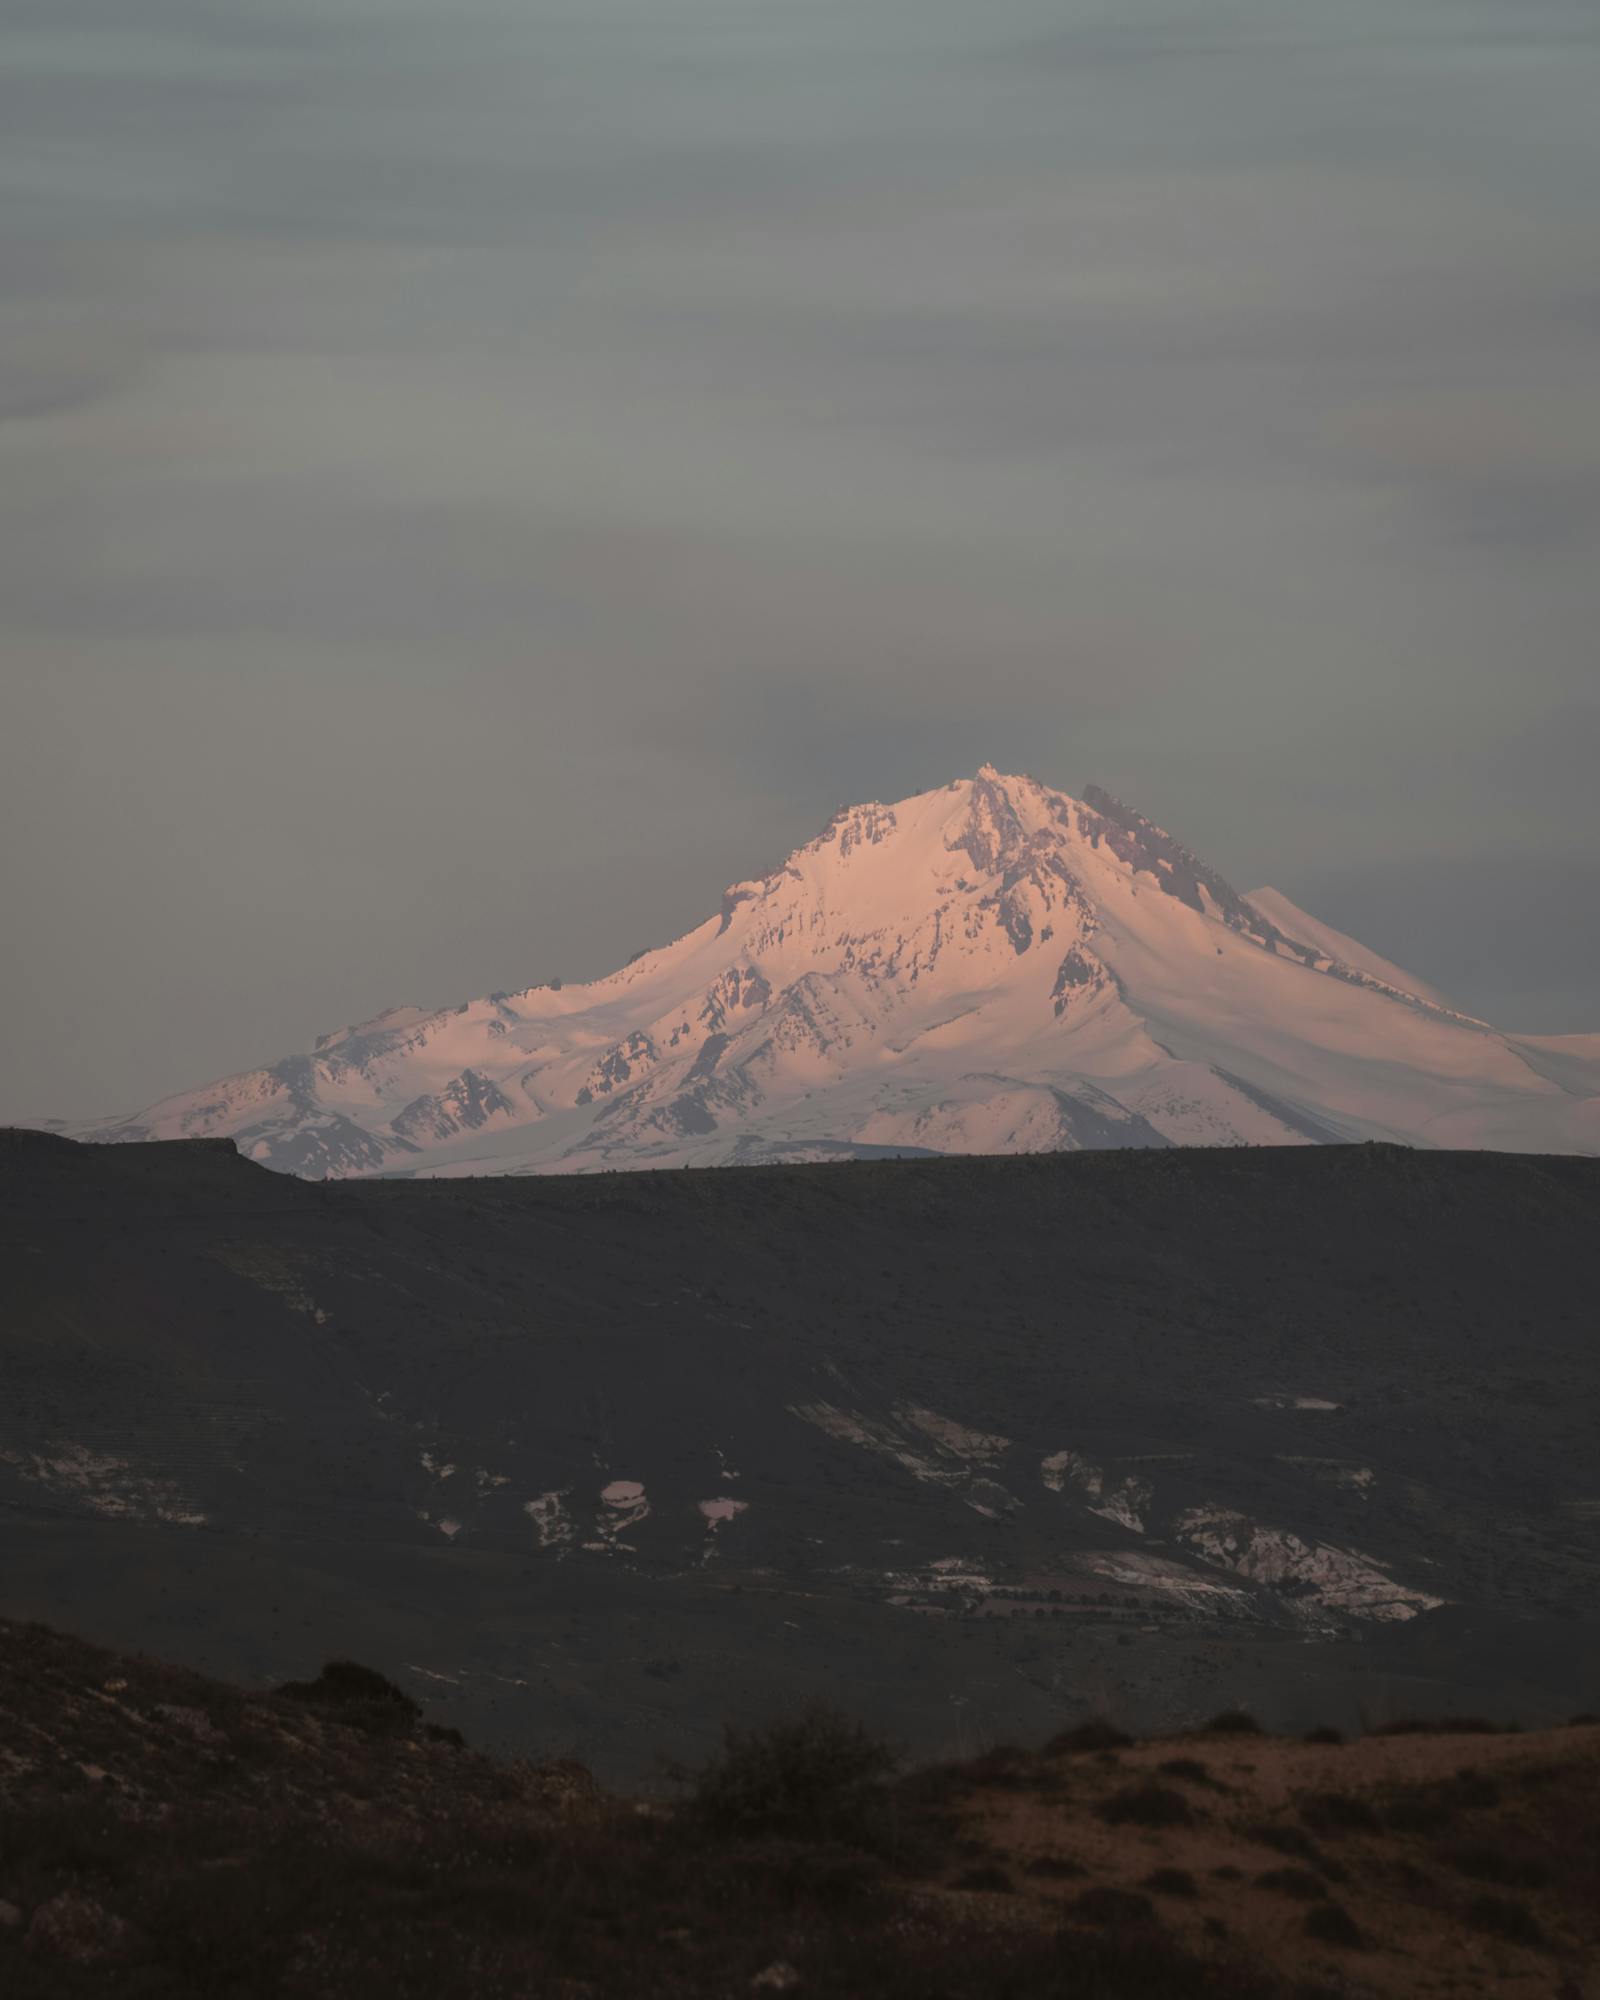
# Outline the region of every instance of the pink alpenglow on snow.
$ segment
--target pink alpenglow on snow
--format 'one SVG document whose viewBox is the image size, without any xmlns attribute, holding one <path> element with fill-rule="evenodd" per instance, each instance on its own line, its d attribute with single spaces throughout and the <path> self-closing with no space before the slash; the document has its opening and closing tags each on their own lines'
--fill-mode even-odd
<svg viewBox="0 0 1600 2000">
<path fill-rule="evenodd" d="M 225 1135 L 263 1165 L 305 1175 L 534 1173 L 931 1153 L 1040 1152 L 1123 1146 L 1298 1144 L 1377 1139 L 1424 1146 L 1600 1153 L 1600 1037 L 1507 1034 L 1462 1013 L 1426 983 L 1265 890 L 1244 896 L 1162 829 L 1094 786 L 1080 798 L 986 766 L 973 777 L 893 803 L 849 808 L 771 872 L 732 884 L 701 926 L 594 982 L 525 988 L 433 1011 L 400 1008 L 322 1038 L 312 1051 L 214 1083 L 78 1136 L 106 1139 Z"/>
</svg>

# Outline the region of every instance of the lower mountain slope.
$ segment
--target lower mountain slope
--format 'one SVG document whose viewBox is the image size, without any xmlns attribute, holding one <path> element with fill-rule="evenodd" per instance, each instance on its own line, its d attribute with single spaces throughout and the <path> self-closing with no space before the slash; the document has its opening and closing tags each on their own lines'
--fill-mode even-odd
<svg viewBox="0 0 1600 2000">
<path fill-rule="evenodd" d="M 607 1776 L 635 1777 L 660 1750 L 699 1755 L 718 1728 L 826 1689 L 928 1754 L 1052 1729 L 1099 1708 L 1142 1728 L 1180 1727 L 1237 1702 L 1283 1728 L 1428 1709 L 1552 1721 L 1597 1701 L 1600 1505 L 1593 1445 L 1600 1408 L 1600 1162 L 1382 1147 L 1129 1151 L 652 1174 L 311 1184 L 263 1171 L 220 1142 L 95 1146 L 27 1132 L 0 1137 L 0 1614 L 42 1618 L 245 1681 L 288 1679 L 314 1655 L 376 1658 L 480 1743 L 578 1756 Z"/>
</svg>

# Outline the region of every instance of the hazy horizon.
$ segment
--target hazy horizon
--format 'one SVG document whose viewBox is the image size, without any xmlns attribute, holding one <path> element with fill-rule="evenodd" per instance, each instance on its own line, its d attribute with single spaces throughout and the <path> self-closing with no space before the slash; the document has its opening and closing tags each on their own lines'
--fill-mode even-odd
<svg viewBox="0 0 1600 2000">
<path fill-rule="evenodd" d="M 1600 228 L 1600 15 L 1579 0 L 968 0 L 456 0 L 0 0 L 0 510 L 0 835 L 6 845 L 0 1118 L 94 1117 L 273 1058 L 380 1009 L 599 973 L 704 919 L 725 883 L 772 865 L 846 803 L 904 795 L 995 762 L 1074 792 L 1095 781 L 1131 801 L 1246 890 L 1268 883 L 1506 1029 L 1599 1032 Z"/>
</svg>

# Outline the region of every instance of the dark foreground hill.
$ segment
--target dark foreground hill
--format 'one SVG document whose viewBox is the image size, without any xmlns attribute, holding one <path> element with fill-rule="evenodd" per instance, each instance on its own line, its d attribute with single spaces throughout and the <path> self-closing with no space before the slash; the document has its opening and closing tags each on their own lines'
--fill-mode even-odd
<svg viewBox="0 0 1600 2000">
<path fill-rule="evenodd" d="M 1436 1995 L 1582 1996 L 1600 1938 L 1600 1726 L 1506 1735 L 1467 1728 L 1305 1742 L 1259 1735 L 1237 1714 L 1183 1738 L 1133 1742 L 1100 1724 L 1030 1752 L 1009 1749 L 896 1778 L 873 1739 L 823 1713 L 737 1741 L 671 1801 L 608 1795 L 577 1766 L 495 1763 L 446 1740 L 382 1677 L 349 1664 L 279 1694 L 248 1693 L 137 1657 L 109 1653 L 45 1629 L 0 1623 L 0 1989 L 20 2000 L 111 1994 L 166 2000 L 322 2000 L 646 1996 L 903 1996 L 903 2000 L 1324 2000 Z"/>
<path fill-rule="evenodd" d="M 1600 1161 L 1371 1148 L 1084 1154 L 545 1179 L 307 1184 L 262 1172 L 220 1142 L 96 1147 L 23 1132 L 0 1141 L 0 1613 L 46 1619 L 257 1685 L 299 1676 L 330 1655 L 374 1659 L 478 1742 L 636 1777 L 661 1752 L 701 1755 L 725 1719 L 756 1719 L 821 1691 L 924 1753 L 956 1753 L 1105 1711 L 1139 1729 L 1177 1727 L 1239 1702 L 1282 1729 L 1452 1709 L 1539 1724 L 1600 1701 L 1600 1473 L 1596 1464 Z"/>
</svg>

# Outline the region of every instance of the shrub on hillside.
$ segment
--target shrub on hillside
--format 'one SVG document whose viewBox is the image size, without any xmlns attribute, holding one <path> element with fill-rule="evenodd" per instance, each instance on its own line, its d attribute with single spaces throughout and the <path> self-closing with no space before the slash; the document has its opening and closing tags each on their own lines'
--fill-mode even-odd
<svg viewBox="0 0 1600 2000">
<path fill-rule="evenodd" d="M 1116 1929 L 1126 1926 L 1154 1925 L 1158 1920 L 1150 1898 L 1139 1892 L 1112 1885 L 1097 1885 L 1080 1892 L 1073 1905 L 1076 1914 L 1086 1921 Z"/>
<path fill-rule="evenodd" d="M 1132 1824 L 1150 1827 L 1192 1824 L 1194 1815 L 1186 1798 L 1177 1790 L 1147 1782 L 1128 1786 L 1113 1794 L 1096 1808 L 1099 1817 L 1111 1824 Z"/>
<path fill-rule="evenodd" d="M 1219 1792 L 1226 1792 L 1230 1788 L 1215 1777 L 1204 1763 L 1194 1757 L 1178 1757 L 1164 1760 L 1157 1766 L 1158 1772 L 1166 1776 L 1197 1785 Z"/>
<path fill-rule="evenodd" d="M 1143 1878 L 1141 1887 L 1155 1894 L 1188 1898 L 1196 1897 L 1199 1893 L 1198 1885 L 1193 1875 L 1187 1870 L 1172 1866 L 1163 1866 L 1154 1870 Z"/>
<path fill-rule="evenodd" d="M 330 1711 L 335 1720 L 374 1734 L 398 1734 L 415 1729 L 421 1714 L 420 1705 L 377 1671 L 353 1661 L 340 1659 L 325 1663 L 316 1681 L 284 1683 L 277 1691 L 281 1696 Z"/>
<path fill-rule="evenodd" d="M 1057 1855 L 1041 1855 L 1025 1863 L 1023 1869 L 1024 1874 L 1044 1880 L 1063 1880 L 1084 1877 L 1088 1872 L 1083 1864 L 1069 1857 Z"/>
<path fill-rule="evenodd" d="M 1327 1792 L 1306 1795 L 1300 1802 L 1300 1815 L 1307 1825 L 1326 1835 L 1350 1832 L 1375 1832 L 1381 1823 L 1370 1801 L 1350 1794 Z"/>
<path fill-rule="evenodd" d="M 1305 1901 L 1319 1901 L 1325 1896 L 1325 1884 L 1317 1874 L 1308 1869 L 1289 1867 L 1281 1867 L 1259 1873 L 1256 1877 L 1256 1886 Z"/>
<path fill-rule="evenodd" d="M 1244 1830 L 1248 1838 L 1333 1879 L 1343 1879 L 1346 1873 L 1343 1867 L 1326 1857 L 1300 1828 L 1268 1822 L 1252 1824 Z"/>
<path fill-rule="evenodd" d="M 817 1705 L 757 1729 L 726 1728 L 723 1750 L 691 1777 L 690 1808 L 706 1827 L 719 1831 L 768 1831 L 858 1839 L 874 1829 L 884 1798 L 884 1786 L 900 1762 L 895 1750 L 860 1724 L 825 1706 Z"/>
<path fill-rule="evenodd" d="M 1308 1910 L 1304 1922 L 1306 1934 L 1320 1942 L 1350 1949 L 1362 1949 L 1366 1942 L 1358 1926 L 1344 1907 L 1331 1901 L 1325 1901 Z"/>
<path fill-rule="evenodd" d="M 1539 1888 L 1547 1885 L 1553 1880 L 1553 1871 L 1547 1864 L 1536 1858 L 1508 1853 L 1502 1849 L 1485 1843 L 1456 1848 L 1446 1858 L 1461 1872 L 1476 1880 L 1510 1887 Z"/>
<path fill-rule="evenodd" d="M 1468 1920 L 1476 1927 L 1515 1943 L 1535 1947 L 1545 1943 L 1544 1932 L 1531 1911 L 1523 1904 L 1511 1898 L 1485 1894 L 1472 1899 L 1467 1911 Z"/>
<path fill-rule="evenodd" d="M 1094 1718 L 1060 1733 L 1049 1740 L 1044 1747 L 1045 1754 L 1049 1756 L 1131 1747 L 1134 1738 L 1104 1718 Z"/>
</svg>

